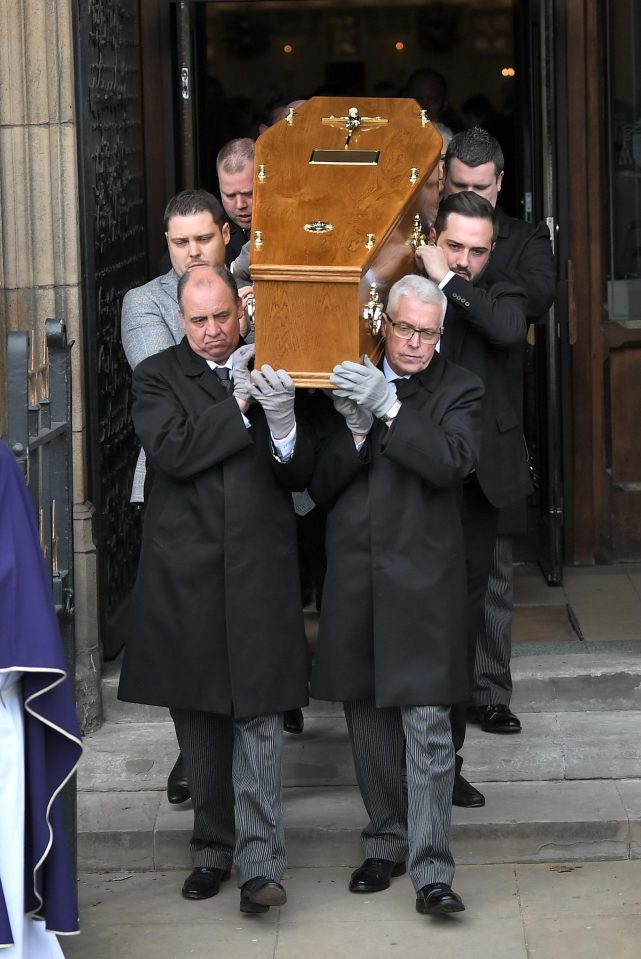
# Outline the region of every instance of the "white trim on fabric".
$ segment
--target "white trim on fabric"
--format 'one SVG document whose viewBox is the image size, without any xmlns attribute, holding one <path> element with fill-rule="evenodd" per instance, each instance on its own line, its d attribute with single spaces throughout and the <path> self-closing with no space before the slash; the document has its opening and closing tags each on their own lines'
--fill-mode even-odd
<svg viewBox="0 0 641 959">
<path fill-rule="evenodd" d="M 14 666 L 6 668 L 0 668 L 0 673 L 20 672 L 39 673 L 49 673 L 56 676 L 57 680 L 26 699 L 23 704 L 25 710 L 33 717 L 78 745 L 82 753 L 82 740 L 48 720 L 33 709 L 30 704 L 35 700 L 52 690 L 67 678 L 67 673 L 63 670 L 58 669 Z M 56 798 L 75 772 L 79 764 L 81 756 L 80 755 L 68 774 L 53 792 L 47 804 L 45 815 L 49 836 L 49 841 L 41 858 L 33 869 L 33 893 L 39 903 L 35 910 L 24 913 L 33 918 L 43 918 L 40 914 L 45 902 L 37 889 L 36 878 L 51 849 L 53 841 L 53 831 L 50 820 L 50 810 Z"/>
</svg>

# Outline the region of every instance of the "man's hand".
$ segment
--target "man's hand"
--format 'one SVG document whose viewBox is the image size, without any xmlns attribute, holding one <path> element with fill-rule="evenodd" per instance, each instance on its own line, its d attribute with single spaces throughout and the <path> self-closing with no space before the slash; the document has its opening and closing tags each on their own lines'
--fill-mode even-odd
<svg viewBox="0 0 641 959">
<path fill-rule="evenodd" d="M 233 394 L 243 414 L 250 405 L 252 400 L 250 394 L 251 381 L 250 378 L 249 364 L 255 354 L 255 346 L 251 344 L 240 346 L 231 356 L 233 383 Z"/>
<path fill-rule="evenodd" d="M 381 420 L 397 400 L 396 390 L 388 383 L 383 373 L 372 364 L 368 357 L 364 356 L 362 365 L 349 361 L 345 361 L 335 367 L 330 377 L 330 381 L 336 386 L 335 395 L 339 397 L 347 397 Z"/>
<path fill-rule="evenodd" d="M 440 247 L 430 244 L 417 247 L 415 255 L 418 263 L 422 265 L 428 278 L 438 284 L 442 281 L 450 269 L 444 252 Z"/>
<path fill-rule="evenodd" d="M 250 393 L 251 397 L 263 408 L 270 431 L 275 440 L 283 439 L 291 432 L 295 425 L 294 401 L 295 395 L 295 385 L 285 370 L 274 371 L 271 366 L 264 364 L 260 371 L 255 370 L 251 372 Z"/>
<path fill-rule="evenodd" d="M 240 321 L 240 332 L 242 337 L 246 337 L 250 330 L 250 321 L 247 312 L 247 303 L 248 297 L 254 293 L 253 286 L 251 285 L 247 285 L 239 288 L 238 292 L 244 311 Z"/>
<path fill-rule="evenodd" d="M 331 391 L 333 404 L 337 412 L 343 416 L 350 431 L 355 437 L 364 438 L 372 427 L 373 419 L 371 412 L 363 407 L 359 406 L 355 401 L 346 396 L 338 395 L 336 390 Z"/>
</svg>

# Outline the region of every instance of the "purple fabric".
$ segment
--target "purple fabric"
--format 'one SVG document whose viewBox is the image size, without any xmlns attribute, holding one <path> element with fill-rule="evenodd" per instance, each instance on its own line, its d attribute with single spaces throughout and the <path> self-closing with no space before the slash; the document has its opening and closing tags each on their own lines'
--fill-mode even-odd
<svg viewBox="0 0 641 959">
<path fill-rule="evenodd" d="M 6 906 L 2 892 L 2 886 L 0 881 L 0 946 L 13 945 L 14 941 L 12 933 Z"/>
<path fill-rule="evenodd" d="M 51 586 L 40 547 L 32 502 L 22 475 L 10 451 L 0 442 L 0 671 L 22 670 L 25 731 L 25 910 L 43 919 L 48 929 L 59 932 L 73 932 L 79 928 L 75 877 L 71 871 L 62 827 L 60 797 L 54 799 L 77 765 L 82 749 L 72 690 L 53 604 Z M 4 900 L 0 886 L 0 943 L 11 942 Z"/>
</svg>

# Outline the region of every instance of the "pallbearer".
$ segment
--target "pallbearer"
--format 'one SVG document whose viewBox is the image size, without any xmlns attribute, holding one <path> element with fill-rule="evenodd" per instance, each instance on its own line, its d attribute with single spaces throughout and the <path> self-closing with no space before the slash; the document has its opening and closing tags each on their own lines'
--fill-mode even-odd
<svg viewBox="0 0 641 959">
<path fill-rule="evenodd" d="M 179 344 L 141 362 L 134 371 L 132 417 L 147 457 L 149 492 L 138 575 L 132 599 L 131 626 L 122 669 L 119 696 L 128 701 L 168 706 L 175 724 L 194 804 L 194 828 L 190 844 L 194 869 L 182 885 L 185 899 L 204 899 L 216 896 L 235 865 L 242 912 L 259 913 L 287 901 L 281 881 L 286 868 L 281 790 L 282 713 L 307 703 L 307 653 L 299 592 L 294 515 L 290 493 L 307 485 L 313 449 L 296 417 L 294 386 L 284 373 L 248 371 L 254 347 L 240 344 L 240 321 L 243 311 L 232 275 L 224 268 L 203 266 L 185 273 L 178 285 L 178 299 L 185 336 Z"/>
<path fill-rule="evenodd" d="M 361 834 L 365 861 L 351 876 L 350 891 L 369 894 L 388 888 L 391 878 L 408 870 L 415 889 L 417 911 L 432 915 L 463 911 L 465 905 L 451 887 L 455 867 L 448 845 L 455 760 L 449 720 L 449 705 L 468 696 L 465 639 L 465 557 L 459 507 L 460 486 L 474 466 L 479 450 L 482 384 L 476 376 L 444 360 L 436 350 L 442 331 L 447 299 L 435 283 L 418 276 L 406 276 L 392 287 L 383 323 L 385 354 L 380 367 L 345 360 L 333 372 L 335 419 L 323 439 L 311 487 L 312 498 L 327 508 L 327 568 L 312 688 L 314 697 L 344 703 L 359 785 L 370 821 Z M 407 792 L 401 775 L 405 742 L 407 758 Z"/>
</svg>

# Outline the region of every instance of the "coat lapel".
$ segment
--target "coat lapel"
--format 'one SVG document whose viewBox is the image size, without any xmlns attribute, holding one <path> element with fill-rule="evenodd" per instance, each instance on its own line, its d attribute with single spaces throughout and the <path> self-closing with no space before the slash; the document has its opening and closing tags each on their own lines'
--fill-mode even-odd
<svg viewBox="0 0 641 959">
<path fill-rule="evenodd" d="M 194 353 L 185 336 L 176 348 L 178 360 L 184 375 L 190 378 L 202 388 L 209 396 L 218 401 L 226 399 L 228 395 L 223 388 L 216 374 L 210 368 L 205 359 Z"/>
<path fill-rule="evenodd" d="M 431 393 L 437 388 L 442 378 L 445 367 L 445 362 L 443 357 L 440 352 L 435 352 L 427 368 L 414 376 L 410 378 L 410 383 L 415 382 L 417 390 L 420 384 L 426 390 Z"/>
<path fill-rule="evenodd" d="M 458 307 L 448 303 L 444 324 L 444 331 L 441 341 L 441 350 L 439 355 L 446 359 L 456 362 L 457 358 L 461 356 L 463 343 L 467 326 L 466 321 L 460 316 Z"/>
<path fill-rule="evenodd" d="M 170 271 L 161 277 L 161 285 L 166 295 L 178 306 L 177 292 L 178 277 L 173 268 Z"/>
</svg>

